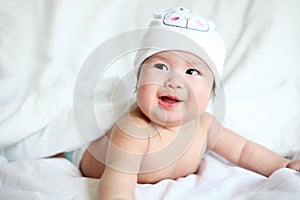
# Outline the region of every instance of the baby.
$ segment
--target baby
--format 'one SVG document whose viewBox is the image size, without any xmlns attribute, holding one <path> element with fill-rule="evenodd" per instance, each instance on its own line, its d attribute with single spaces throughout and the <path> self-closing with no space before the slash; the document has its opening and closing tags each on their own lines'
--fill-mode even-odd
<svg viewBox="0 0 300 200">
<path fill-rule="evenodd" d="M 225 57 L 225 49 L 222 40 L 216 31 L 213 24 L 193 15 L 187 10 L 183 8 L 176 8 L 155 13 L 155 17 L 152 21 L 142 41 L 141 46 L 136 55 L 135 64 L 138 75 L 136 104 L 131 107 L 128 113 L 124 114 L 104 136 L 91 143 L 83 154 L 80 164 L 80 168 L 84 176 L 101 178 L 99 186 L 99 199 L 134 199 L 134 194 L 136 183 L 155 183 L 164 179 L 175 179 L 196 173 L 207 150 L 211 150 L 219 154 L 231 162 L 249 170 L 268 176 L 278 169 L 286 167 L 300 171 L 300 161 L 290 161 L 259 145 L 244 138 L 228 129 L 224 128 L 212 114 L 206 112 L 209 102 L 215 91 L 220 88 L 220 77 Z"/>
</svg>

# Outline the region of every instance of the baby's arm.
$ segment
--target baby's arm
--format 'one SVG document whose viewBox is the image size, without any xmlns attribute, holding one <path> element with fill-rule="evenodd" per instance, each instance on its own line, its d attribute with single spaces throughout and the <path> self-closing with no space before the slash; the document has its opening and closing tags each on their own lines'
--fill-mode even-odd
<svg viewBox="0 0 300 200">
<path fill-rule="evenodd" d="M 290 160 L 284 158 L 264 147 L 258 144 L 248 140 L 240 136 L 232 131 L 221 126 L 217 120 L 212 117 L 212 126 L 209 132 L 209 136 L 208 147 L 210 148 L 230 161 L 242 167 L 261 174 L 267 176 L 271 175 L 274 171 L 280 168 L 289 167 L 295 169 L 299 166 L 299 161 L 295 162 L 291 162 Z"/>
<path fill-rule="evenodd" d="M 134 194 L 135 188 L 137 181 L 137 176 L 142 159 L 147 147 L 147 140 L 143 138 L 138 138 L 130 135 L 124 132 L 117 126 L 115 126 L 110 134 L 110 138 L 111 142 L 108 147 L 106 161 L 106 166 L 103 174 L 100 180 L 99 189 L 99 195 L 100 199 L 134 199 Z"/>
<path fill-rule="evenodd" d="M 135 188 L 137 181 L 137 175 L 133 173 L 127 173 L 112 169 L 113 168 L 106 167 L 102 176 L 100 180 L 98 194 L 100 200 L 117 199 L 134 199 L 134 194 Z"/>
</svg>

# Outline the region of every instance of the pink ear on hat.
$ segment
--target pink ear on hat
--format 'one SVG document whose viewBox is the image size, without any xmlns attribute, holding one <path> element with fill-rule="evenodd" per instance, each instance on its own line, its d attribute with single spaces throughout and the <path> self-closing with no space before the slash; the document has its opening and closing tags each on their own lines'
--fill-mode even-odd
<svg viewBox="0 0 300 200">
<path fill-rule="evenodd" d="M 142 40 L 140 48 L 136 54 L 135 63 L 135 67 L 139 68 L 145 59 L 156 53 L 167 50 L 179 50 L 189 52 L 199 57 L 205 61 L 211 69 L 214 75 L 217 89 L 220 83 L 225 57 L 225 46 L 223 41 L 219 34 L 215 30 L 215 24 L 189 12 L 191 11 L 181 7 L 176 9 L 172 8 L 154 12 L 154 18 L 151 22 Z"/>
<path fill-rule="evenodd" d="M 190 29 L 200 31 L 208 31 L 209 27 L 206 21 L 197 16 L 192 15 L 189 11 L 183 8 L 179 8 L 181 9 L 172 10 L 168 10 L 170 11 L 166 12 L 162 19 L 164 24 L 167 26 L 174 26 L 174 27 Z"/>
</svg>

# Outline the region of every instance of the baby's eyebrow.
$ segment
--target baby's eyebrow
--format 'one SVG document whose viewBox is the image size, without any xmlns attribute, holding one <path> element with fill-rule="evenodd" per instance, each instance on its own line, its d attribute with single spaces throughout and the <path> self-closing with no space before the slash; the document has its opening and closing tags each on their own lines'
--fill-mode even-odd
<svg viewBox="0 0 300 200">
<path fill-rule="evenodd" d="M 145 62 L 151 63 L 155 63 L 160 61 L 165 62 L 167 61 L 167 58 L 163 56 L 157 55 L 153 56 L 152 58 L 152 56 L 147 59 L 146 60 Z"/>
<path fill-rule="evenodd" d="M 207 68 L 206 67 L 203 63 L 197 62 L 188 62 L 191 66 L 203 68 Z"/>
<path fill-rule="evenodd" d="M 202 72 L 207 71 L 211 71 L 211 69 L 203 63 L 195 62 L 194 63 L 190 63 L 190 66 L 198 69 L 199 70 L 204 71 Z"/>
<path fill-rule="evenodd" d="M 159 55 L 154 55 L 156 56 L 152 57 L 153 60 L 157 60 L 155 59 L 161 60 L 165 60 L 163 61 L 168 60 L 165 56 Z"/>
</svg>

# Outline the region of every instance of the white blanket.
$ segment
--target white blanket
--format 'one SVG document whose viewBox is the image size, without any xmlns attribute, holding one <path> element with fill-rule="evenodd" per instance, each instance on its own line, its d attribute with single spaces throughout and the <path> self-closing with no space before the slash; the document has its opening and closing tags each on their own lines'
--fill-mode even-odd
<svg viewBox="0 0 300 200">
<path fill-rule="evenodd" d="M 187 1 L 181 4 L 174 0 L 164 1 L 159 3 L 134 1 L 126 2 L 120 1 L 112 2 L 92 0 L 88 3 L 81 0 L 64 0 L 58 1 L 36 0 L 30 1 L 0 0 L 0 27 L 1 31 L 0 40 L 0 74 L 0 131 L 1 135 L 0 146 L 0 154 L 10 160 L 31 159 L 49 156 L 62 151 L 73 149 L 81 145 L 82 141 L 78 136 L 74 122 L 73 103 L 73 93 L 76 77 L 84 62 L 95 48 L 118 34 L 147 26 L 154 10 L 172 6 L 182 5 L 214 21 L 218 30 L 224 39 L 227 49 L 227 57 L 224 69 L 225 100 L 225 119 L 224 124 L 229 128 L 250 139 L 254 140 L 283 155 L 292 156 L 300 149 L 300 120 L 299 92 L 300 84 L 300 47 L 299 43 L 300 31 L 298 24 L 300 2 L 296 0 L 281 1 L 277 0 L 268 1 L 252 0 L 242 2 L 235 0 L 210 2 L 209 0 Z M 107 72 L 102 87 L 98 87 L 98 96 L 103 98 L 96 99 L 100 110 L 95 112 L 103 114 L 99 118 L 105 131 L 111 125 L 112 116 L 107 105 L 114 104 L 120 109 L 124 108 L 124 104 L 118 101 L 112 102 L 108 100 L 115 83 L 124 76 L 123 73 L 133 68 L 130 58 L 116 61 L 117 67 Z M 86 132 L 87 142 L 96 138 L 98 134 Z M 117 48 L 127 46 L 125 40 Z M 123 82 L 128 85 L 132 87 L 132 82 Z"/>
<path fill-rule="evenodd" d="M 138 184 L 136 190 L 136 199 L 144 200 L 165 199 L 163 200 L 190 199 L 199 199 L 214 200 L 221 199 L 225 200 L 242 199 L 269 200 L 281 199 L 298 200 L 300 195 L 299 184 L 300 186 L 300 174 L 290 169 L 282 169 L 277 171 L 267 178 L 257 174 L 229 164 L 214 156 L 208 156 L 204 161 L 202 168 L 199 174 L 195 174 L 176 180 L 164 180 L 156 184 Z M 65 159 L 46 159 L 31 161 L 17 161 L 5 166 L 0 166 L 1 187 L 0 188 L 0 199 L 19 200 L 32 200 L 36 199 L 43 200 L 78 200 L 97 199 L 97 187 L 99 180 L 86 178 L 82 177 L 77 168 Z"/>
<path fill-rule="evenodd" d="M 74 119 L 73 91 L 78 73 L 89 56 L 97 47 L 118 34 L 147 26 L 154 10 L 175 6 L 184 6 L 215 22 L 217 29 L 224 39 L 227 49 L 227 57 L 224 69 L 224 77 L 225 98 L 217 95 L 216 104 L 225 102 L 225 125 L 238 133 L 263 145 L 284 156 L 300 158 L 300 58 L 300 28 L 299 24 L 300 14 L 300 2 L 296 0 L 249 0 L 245 1 L 235 0 L 196 0 L 188 0 L 183 2 L 175 0 L 155 1 L 145 1 L 133 0 L 129 1 L 69 0 L 52 1 L 44 0 L 19 1 L 14 0 L 0 0 L 0 162 L 0 199 L 92 199 L 96 197 L 97 180 L 83 178 L 74 166 L 62 159 L 41 159 L 62 152 L 74 149 L 97 138 L 109 128 L 118 114 L 128 107 L 128 100 L 133 96 L 130 92 L 134 86 L 133 78 L 123 75 L 132 69 L 132 56 L 116 59 L 99 83 L 95 96 L 95 110 L 100 131 L 88 131 L 78 136 L 78 125 Z M 137 199 L 197 199 L 201 197 L 208 199 L 292 199 L 299 196 L 299 175 L 288 169 L 277 170 L 271 177 L 266 178 L 217 160 L 209 156 L 206 160 L 207 165 L 201 176 L 193 175 L 174 181 L 166 180 L 154 185 L 139 185 L 136 192 Z M 111 98 L 117 83 L 120 87 L 112 100 Z M 123 48 L 129 41 L 125 41 L 115 48 Z M 81 104 L 77 109 L 85 110 L 85 104 Z M 112 107 L 117 112 L 111 113 Z"/>
</svg>

